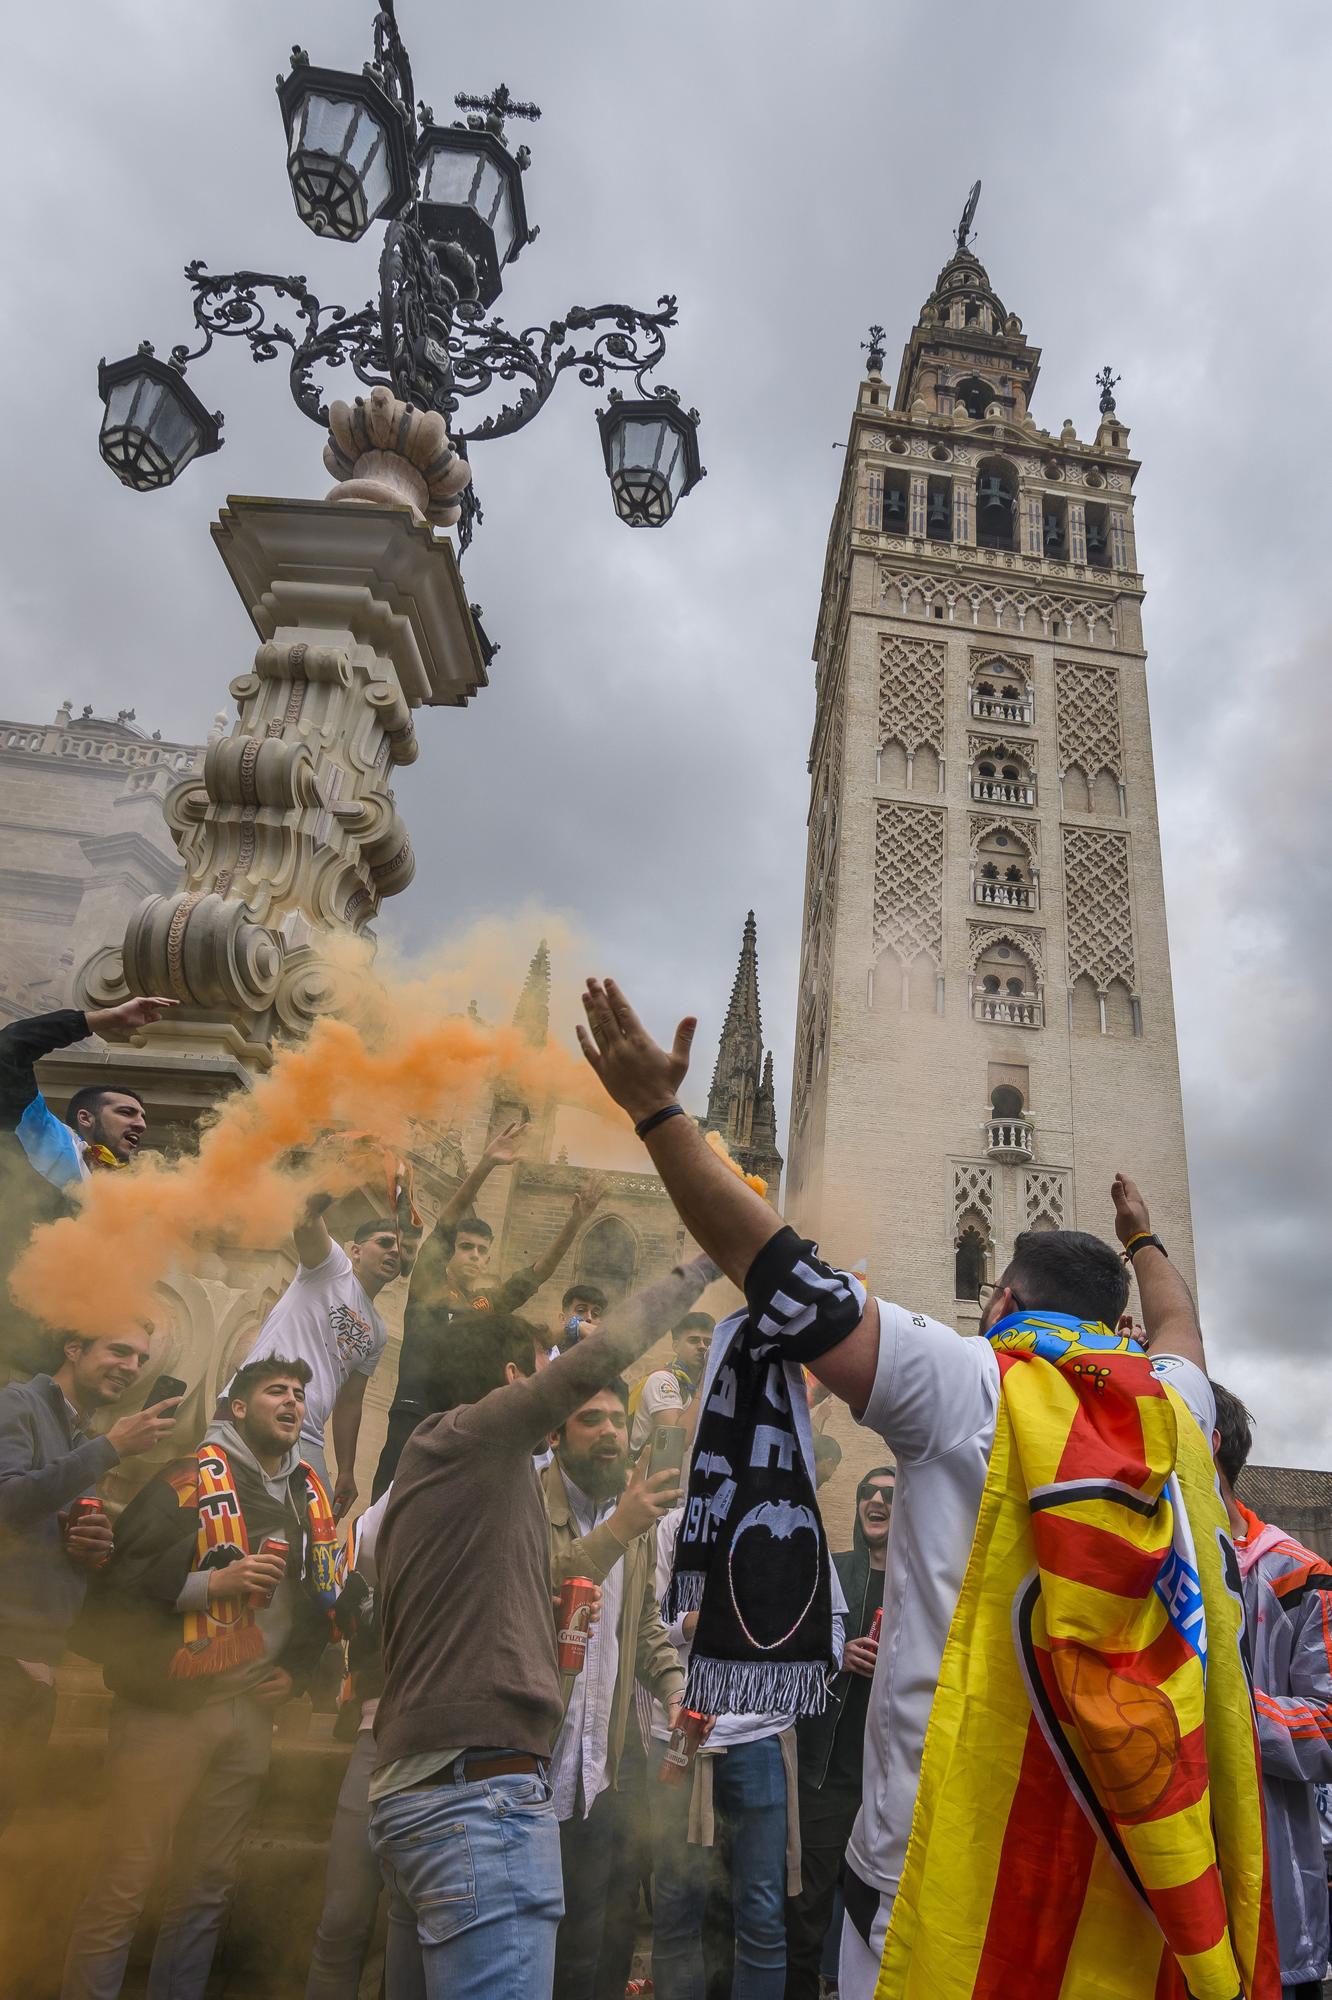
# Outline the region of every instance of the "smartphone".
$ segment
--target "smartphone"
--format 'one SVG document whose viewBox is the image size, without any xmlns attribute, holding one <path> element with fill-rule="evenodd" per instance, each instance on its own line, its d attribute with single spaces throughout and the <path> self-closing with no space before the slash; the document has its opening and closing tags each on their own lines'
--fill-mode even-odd
<svg viewBox="0 0 1332 2000">
<path fill-rule="evenodd" d="M 188 1385 L 182 1380 L 168 1374 L 164 1374 L 158 1378 L 145 1401 L 145 1408 L 150 1408 L 166 1400 L 183 1397 Z"/>
<path fill-rule="evenodd" d="M 678 1426 L 656 1425 L 652 1434 L 648 1472 L 649 1478 L 669 1469 L 678 1472 L 682 1470 L 686 1439 L 685 1430 Z"/>
</svg>

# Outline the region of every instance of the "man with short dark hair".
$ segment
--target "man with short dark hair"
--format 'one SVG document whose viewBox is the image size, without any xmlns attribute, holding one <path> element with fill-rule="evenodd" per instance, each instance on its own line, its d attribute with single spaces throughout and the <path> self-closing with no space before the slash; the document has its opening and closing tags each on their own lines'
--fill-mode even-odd
<svg viewBox="0 0 1332 2000">
<path fill-rule="evenodd" d="M 1252 1447 L 1252 1416 L 1239 1399 L 1213 1378 L 1216 1412 L 1213 1445 L 1221 1492 L 1228 1513 L 1243 1583 L 1252 1665 L 1268 1833 L 1272 1896 L 1284 2000 L 1319 2000 L 1329 1956 L 1329 1918 L 1327 1876 L 1315 1788 L 1332 1780 L 1332 1565 L 1274 1526 L 1263 1523 L 1234 1493 Z"/>
<path fill-rule="evenodd" d="M 674 1357 L 670 1366 L 647 1374 L 631 1393 L 630 1410 L 632 1421 L 630 1448 L 635 1455 L 645 1447 L 658 1424 L 684 1426 L 684 1412 L 689 1408 L 705 1370 L 715 1320 L 704 1311 L 687 1314 L 672 1331 Z"/>
<path fill-rule="evenodd" d="M 395 1220 L 372 1217 L 358 1225 L 346 1250 L 331 1238 L 325 1219 L 331 1196 L 313 1195 L 293 1235 L 299 1263 L 291 1281 L 268 1315 L 246 1360 L 255 1361 L 276 1354 L 303 1360 L 310 1372 L 309 1390 L 303 1403 L 302 1452 L 328 1487 L 325 1431 L 331 1422 L 336 1479 L 332 1486 L 334 1512 L 340 1520 L 356 1499 L 355 1460 L 367 1382 L 374 1373 L 387 1342 L 387 1328 L 374 1303 L 379 1292 L 402 1273 L 402 1246 Z"/>
<path fill-rule="evenodd" d="M 847 1842 L 862 1801 L 863 1750 L 870 1691 L 881 1641 L 871 1633 L 882 1612 L 887 1549 L 896 1472 L 883 1465 L 867 1473 L 858 1485 L 852 1549 L 833 1556 L 848 1608 L 848 1634 L 841 1665 L 823 1715 L 804 1718 L 797 1727 L 802 1886 L 787 1904 L 787 1967 L 785 2000 L 819 2000 L 821 1965 Z M 822 1433 L 814 1439 L 816 1463 Z"/>
<path fill-rule="evenodd" d="M 112 1561 L 94 1581 L 80 1638 L 101 1659 L 114 1702 L 109 1728 L 106 1835 L 91 1847 L 90 1880 L 72 1926 L 61 2000 L 117 2000 L 134 1933 L 154 1878 L 170 1851 L 170 1874 L 147 1990 L 174 2000 L 203 2000 L 216 1944 L 230 1904 L 242 1844 L 269 1767 L 274 1709 L 300 1691 L 330 1635 L 336 1532 L 327 1493 L 300 1453 L 303 1402 L 311 1370 L 302 1360 L 270 1356 L 243 1365 L 232 1382 L 226 1420 L 212 1424 L 196 1452 L 168 1467 L 140 1490 L 119 1519 Z"/>
<path fill-rule="evenodd" d="M 813 1447 L 816 1492 L 821 1490 L 834 1475 L 840 1466 L 843 1454 L 840 1442 L 828 1432 L 814 1432 Z"/>
<path fill-rule="evenodd" d="M 593 2000 L 617 1827 L 616 1786 L 627 1730 L 637 1726 L 634 1704 L 635 1679 L 675 1717 L 684 1683 L 675 1648 L 662 1622 L 654 1585 L 656 1524 L 679 1501 L 680 1473 L 669 1468 L 651 1477 L 646 1460 L 629 1476 L 626 1385 L 619 1378 L 575 1410 L 553 1437 L 554 1458 L 541 1478 L 549 1517 L 552 1588 L 558 1590 L 567 1576 L 589 1577 L 602 1591 L 600 1615 L 590 1634 L 582 1672 L 565 1679 L 565 1712 L 552 1755 L 551 1780 L 560 1835 L 565 1907 L 556 1947 L 554 2000 Z"/>
<path fill-rule="evenodd" d="M 866 1724 L 863 1804 L 849 1843 L 839 1984 L 842 2000 L 1017 1991 L 1040 1939 L 1045 1988 L 1080 1992 L 1093 1968 L 1100 2000 L 1130 2000 L 1185 1983 L 1209 1994 L 1270 1996 L 1271 1962 L 1261 1876 L 1261 1798 L 1240 1646 L 1242 1621 L 1225 1573 L 1223 1518 L 1207 1449 L 1216 1415 L 1195 1307 L 1131 1180 L 1114 1178 L 1115 1230 L 1138 1283 L 1146 1346 L 1113 1331 L 1128 1297 L 1128 1276 L 1115 1250 L 1083 1232 L 1025 1232 L 986 1304 L 978 1340 L 873 1297 L 852 1273 L 835 1270 L 715 1155 L 677 1101 L 697 1022 L 683 1019 L 668 1050 L 656 1045 L 614 982 L 588 981 L 579 1040 L 591 1068 L 635 1124 L 687 1230 L 746 1292 L 747 1311 L 725 1323 L 725 1378 L 707 1403 L 708 1463 L 695 1453 L 690 1485 L 692 1584 L 712 1625 L 711 1675 L 724 1686 L 763 1671 L 749 1631 L 725 1610 L 725 1583 L 762 1485 L 723 1449 L 753 1414 L 763 1384 L 804 1364 L 890 1445 L 898 1468 L 880 1650 Z M 805 1615 L 783 1599 L 783 1567 L 757 1536 L 743 1544 L 749 1567 L 765 1561 L 770 1619 Z M 1191 1740 L 1190 1782 L 1162 1793 L 1153 1745 Z M 1211 1814 L 1190 1809 L 1212 1772 Z M 1049 1848 L 1032 1866 L 1030 1828 Z"/>
<path fill-rule="evenodd" d="M 58 1011 L 8 1024 L 0 1033 L 0 1130 L 14 1132 L 33 1170 L 58 1190 L 73 1186 L 101 1166 L 122 1167 L 136 1156 L 147 1128 L 143 1105 L 135 1091 L 111 1082 L 84 1087 L 71 1096 L 64 1121 L 53 1115 L 38 1087 L 34 1067 L 39 1058 L 93 1034 L 125 1032 L 153 1023 L 179 1002 L 169 998 L 137 996 L 113 1008 Z"/>
<path fill-rule="evenodd" d="M 515 1160 L 525 1129 L 524 1121 L 514 1121 L 492 1137 L 475 1169 L 463 1181 L 443 1209 L 433 1231 L 424 1239 L 413 1266 L 404 1316 L 397 1382 L 384 1444 L 373 1481 L 373 1498 L 380 1497 L 392 1480 L 403 1445 L 421 1418 L 433 1408 L 425 1391 L 452 1316 L 465 1310 L 492 1310 L 516 1315 L 555 1271 L 577 1235 L 603 1198 L 605 1180 L 595 1175 L 576 1193 L 567 1220 L 539 1258 L 501 1283 L 493 1284 L 486 1278 L 494 1236 L 490 1224 L 470 1212 L 470 1203 L 490 1172 Z"/>
<path fill-rule="evenodd" d="M 378 1762 L 371 1784 L 371 1835 L 391 1892 L 388 1991 L 405 1994 L 420 1941 L 428 2000 L 474 2000 L 500 1993 L 551 1993 L 557 1925 L 563 1913 L 559 1834 L 547 1772 L 564 1711 L 551 1608 L 550 1527 L 532 1456 L 546 1438 L 652 1344 L 713 1278 L 714 1266 L 698 1258 L 616 1307 L 599 1331 L 546 1366 L 540 1330 L 510 1314 L 474 1312 L 455 1317 L 425 1385 L 439 1413 L 421 1421 L 404 1446 L 376 1549 L 386 1681 L 375 1722 Z"/>
<path fill-rule="evenodd" d="M 118 1418 L 100 1437 L 87 1434 L 91 1418 L 119 1403 L 140 1378 L 149 1357 L 149 1333 L 137 1327 L 122 1336 L 66 1337 L 55 1370 L 0 1389 L 0 1832 L 40 1766 L 55 1712 L 54 1672 L 83 1601 L 89 1573 L 109 1558 L 113 1535 L 106 1514 L 72 1522 L 67 1518 L 72 1502 L 94 1495 L 99 1480 L 122 1459 L 147 1452 L 172 1431 L 178 1398 Z"/>
<path fill-rule="evenodd" d="M 607 1307 L 607 1296 L 601 1288 L 585 1280 L 577 1280 L 566 1289 L 561 1302 L 561 1328 L 558 1338 L 559 1349 L 563 1351 L 597 1330 Z"/>
</svg>

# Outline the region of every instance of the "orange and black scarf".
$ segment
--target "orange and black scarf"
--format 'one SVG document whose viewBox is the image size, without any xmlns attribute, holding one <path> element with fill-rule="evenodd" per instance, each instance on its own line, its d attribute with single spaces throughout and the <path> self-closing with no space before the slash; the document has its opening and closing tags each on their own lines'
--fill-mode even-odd
<svg viewBox="0 0 1332 2000">
<path fill-rule="evenodd" d="M 249 1554 L 249 1541 L 230 1463 L 224 1447 L 206 1441 L 186 1463 L 166 1474 L 181 1507 L 197 1509 L 198 1521 L 194 1571 L 219 1569 Z M 194 1678 L 228 1671 L 262 1655 L 264 1640 L 248 1599 L 236 1598 L 207 1603 L 204 1609 L 184 1613 L 182 1643 L 171 1660 L 168 1673 L 175 1679 Z M 311 1466 L 301 1463 L 307 1491 L 309 1576 L 319 1601 L 331 1612 L 336 1595 L 334 1567 L 337 1550 L 336 1527 L 328 1495 Z"/>
</svg>

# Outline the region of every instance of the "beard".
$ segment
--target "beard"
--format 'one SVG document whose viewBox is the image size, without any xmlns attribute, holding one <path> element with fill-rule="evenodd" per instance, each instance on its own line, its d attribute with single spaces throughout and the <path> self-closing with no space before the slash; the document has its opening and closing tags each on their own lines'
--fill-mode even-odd
<svg viewBox="0 0 1332 2000">
<path fill-rule="evenodd" d="M 599 1503 L 619 1497 L 624 1489 L 627 1477 L 627 1459 L 618 1453 L 614 1458 L 591 1455 L 573 1455 L 562 1447 L 559 1454 L 561 1466 L 567 1475 L 590 1499 Z"/>
</svg>

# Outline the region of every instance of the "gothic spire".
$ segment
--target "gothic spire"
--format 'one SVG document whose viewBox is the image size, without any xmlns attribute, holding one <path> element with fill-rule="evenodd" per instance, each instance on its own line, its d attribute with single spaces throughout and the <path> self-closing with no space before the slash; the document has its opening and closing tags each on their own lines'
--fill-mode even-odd
<svg viewBox="0 0 1332 2000">
<path fill-rule="evenodd" d="M 549 1037 L 551 974 L 547 942 L 542 938 L 530 962 L 525 981 L 513 1015 L 513 1024 L 530 1044 L 537 1047 L 544 1046 Z"/>
<path fill-rule="evenodd" d="M 752 910 L 747 913 L 736 973 L 722 1030 L 703 1129 L 721 1132 L 733 1157 L 749 1172 L 760 1173 L 774 1191 L 783 1165 L 776 1149 L 776 1122 L 771 1054 L 764 1060 L 758 978 L 755 916 Z"/>
</svg>

